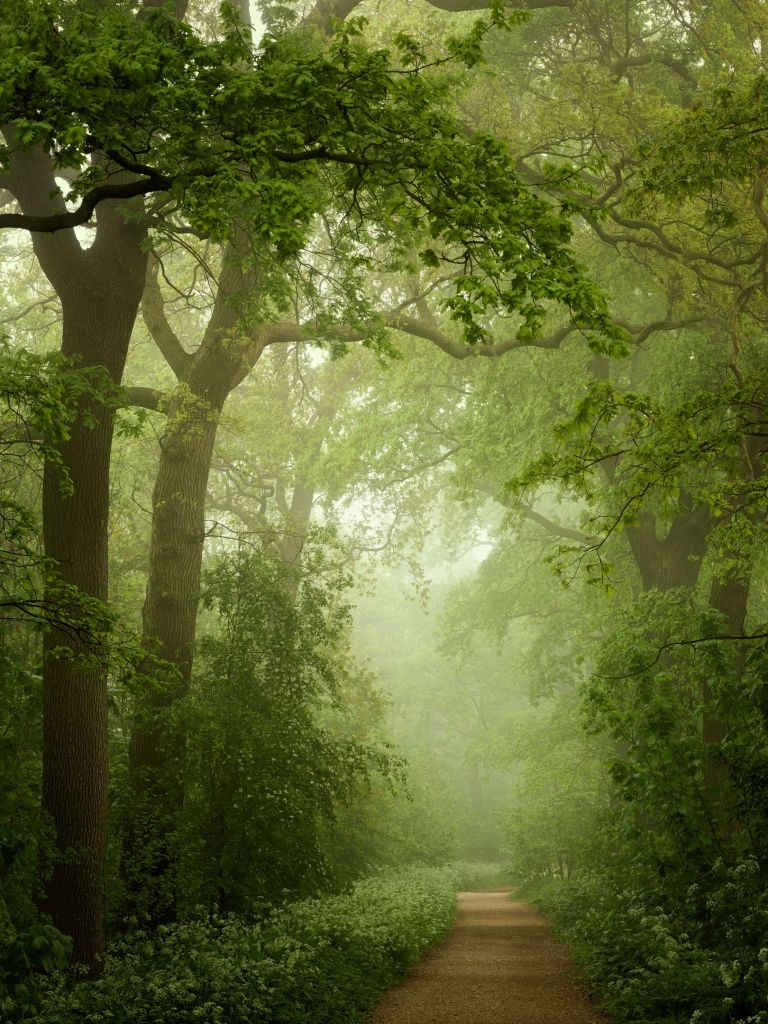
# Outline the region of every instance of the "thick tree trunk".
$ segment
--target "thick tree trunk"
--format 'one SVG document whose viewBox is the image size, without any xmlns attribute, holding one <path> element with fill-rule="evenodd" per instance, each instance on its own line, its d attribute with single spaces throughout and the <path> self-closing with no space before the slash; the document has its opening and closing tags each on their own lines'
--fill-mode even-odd
<svg viewBox="0 0 768 1024">
<path fill-rule="evenodd" d="M 56 861 L 43 905 L 59 929 L 74 939 L 74 961 L 86 964 L 94 974 L 103 945 L 103 867 L 105 855 L 107 812 L 107 708 L 105 671 L 98 663 L 88 670 L 77 662 L 53 656 L 53 649 L 60 648 L 73 656 L 97 653 L 57 630 L 45 637 L 42 804 L 55 825 L 57 847 L 62 857 Z M 105 523 L 111 417 L 100 414 L 97 426 L 90 430 L 78 424 L 61 454 L 75 490 L 71 497 L 61 496 L 59 474 L 49 467 L 45 474 L 43 511 L 46 554 L 57 562 L 62 582 L 76 586 L 82 593 L 104 600 L 107 596 L 106 532 Z"/>
<path fill-rule="evenodd" d="M 723 756 L 722 745 L 728 734 L 731 725 L 717 711 L 714 694 L 706 678 L 702 685 L 702 735 L 705 745 L 703 775 L 705 798 L 712 811 L 715 826 L 723 839 L 733 835 L 738 828 L 733 809 L 732 795 L 727 764 Z M 722 582 L 714 576 L 710 589 L 710 605 L 724 616 L 726 633 L 732 637 L 744 636 L 751 583 L 751 573 L 731 570 Z M 766 448 L 765 438 L 757 436 L 746 437 L 742 452 L 741 472 L 746 480 L 756 480 L 764 475 L 763 459 Z M 739 680 L 744 674 L 747 650 L 744 642 L 727 641 L 736 645 L 735 671 Z M 756 408 L 756 416 L 764 418 L 763 409 Z"/>
<path fill-rule="evenodd" d="M 208 409 L 186 417 L 165 433 L 153 496 L 153 515 L 149 578 L 143 613 L 144 647 L 170 666 L 164 670 L 148 664 L 147 674 L 151 681 L 136 710 L 129 751 L 129 780 L 132 804 L 124 831 L 123 875 L 126 886 L 126 911 L 139 914 L 157 924 L 174 919 L 176 902 L 175 867 L 175 829 L 183 798 L 184 738 L 178 727 L 169 718 L 169 710 L 188 689 L 192 666 L 205 531 L 204 519 L 207 484 L 220 409 Z"/>
<path fill-rule="evenodd" d="M 706 549 L 711 516 L 707 508 L 694 506 L 690 496 L 681 495 L 680 507 L 666 535 L 662 539 L 658 536 L 656 514 L 645 509 L 640 510 L 637 523 L 627 527 L 625 531 L 634 560 L 639 572 L 643 591 L 657 590 L 663 592 L 679 587 L 695 588 Z M 610 379 L 610 361 L 606 356 L 594 354 L 589 362 L 594 379 L 605 380 Z M 614 461 L 605 461 L 603 471 L 609 483 L 614 483 L 617 465 Z"/>
<path fill-rule="evenodd" d="M 105 855 L 107 815 L 107 706 L 106 670 L 99 651 L 87 642 L 87 622 L 81 635 L 54 630 L 45 637 L 42 806 L 55 824 L 58 857 L 42 904 L 60 930 L 74 939 L 73 961 L 86 965 L 91 976 L 98 974 L 103 943 L 103 867 Z M 44 550 L 54 563 L 59 581 L 106 603 L 108 591 L 109 470 L 115 412 L 89 397 L 81 402 L 80 415 L 69 440 L 58 449 L 72 492 L 62 489 L 62 471 L 50 465 L 46 467 L 43 492 Z M 140 297 L 141 272 L 124 275 L 119 264 L 100 265 L 98 251 L 78 287 L 69 286 L 64 297 L 63 354 L 73 358 L 79 367 L 104 367 L 115 384 L 120 382 Z M 137 244 L 133 250 L 134 271 L 139 271 L 144 258 Z"/>
<path fill-rule="evenodd" d="M 183 420 L 165 432 L 152 499 L 153 513 L 149 576 L 143 612 L 143 633 L 148 649 L 175 668 L 178 676 L 177 689 L 185 691 L 190 678 L 199 592 L 201 562 L 205 536 L 205 501 L 211 461 L 222 403 L 183 416 Z M 171 408 L 171 418 L 179 415 Z"/>
<path fill-rule="evenodd" d="M 276 545 L 278 554 L 284 568 L 284 588 L 292 600 L 296 599 L 299 591 L 302 554 L 309 529 L 316 493 L 314 486 L 305 481 L 297 480 L 293 487 L 290 507 L 287 512 L 282 533 L 277 540 Z"/>
<path fill-rule="evenodd" d="M 710 590 L 710 605 L 724 615 L 726 632 L 731 636 L 741 636 L 744 632 L 749 593 L 749 581 L 730 575 L 723 582 L 713 578 Z M 711 713 L 710 709 L 714 696 L 706 680 L 703 685 L 703 701 L 704 705 L 703 726 L 703 738 L 706 743 L 718 744 L 726 737 L 728 730 L 727 723 L 721 721 Z M 741 674 L 744 668 L 745 652 L 743 642 L 739 647 L 736 662 L 737 671 Z"/>
<path fill-rule="evenodd" d="M 705 746 L 703 769 L 704 798 L 712 816 L 713 827 L 721 840 L 733 835 L 737 828 L 733 813 L 727 764 L 723 757 L 721 746 L 728 734 L 730 725 L 718 712 L 715 705 L 715 696 L 706 677 L 702 684 L 702 736 Z M 724 615 L 726 632 L 731 636 L 741 636 L 744 631 L 749 595 L 749 581 L 730 575 L 722 582 L 713 578 L 710 591 L 710 605 Z M 744 670 L 745 649 L 742 642 L 738 647 L 736 658 L 736 670 L 740 678 Z"/>
<path fill-rule="evenodd" d="M 74 630 L 53 631 L 46 637 L 43 676 L 43 762 L 42 805 L 55 827 L 58 854 L 42 905 L 60 930 L 74 939 L 73 960 L 84 965 L 92 978 L 100 972 L 103 943 L 103 873 L 107 816 L 107 706 L 106 671 L 98 650 L 84 642 L 88 628 L 77 629 L 77 604 L 73 603 Z M 140 220 L 124 218 L 126 203 L 101 203 L 96 214 L 96 235 L 90 248 L 83 251 L 73 230 L 31 236 L 41 268 L 61 299 L 63 311 L 62 353 L 83 369 L 103 367 L 114 384 L 120 383 L 143 286 L 146 257 L 142 247 L 146 232 Z M 109 469 L 115 412 L 86 396 L 80 402 L 80 416 L 58 454 L 73 491 L 68 495 L 61 489 L 62 473 L 50 464 L 46 467 L 43 492 L 44 548 L 61 583 L 75 587 L 87 597 L 106 600 L 108 580 Z M 35 215 L 66 212 L 63 199 L 57 195 L 52 163 L 41 149 L 13 153 L 7 184 L 25 214 Z M 14 129 L 3 127 L 7 142 L 12 145 Z"/>
<path fill-rule="evenodd" d="M 308 482 L 299 480 L 294 483 L 291 502 L 290 510 L 286 520 L 280 545 L 280 554 L 281 560 L 288 571 L 297 570 L 299 566 L 310 523 L 312 511 L 316 494 L 315 487 Z"/>
<path fill-rule="evenodd" d="M 695 588 L 707 546 L 706 537 L 709 526 L 709 511 L 703 508 L 695 508 L 688 511 L 679 512 L 663 540 L 657 537 L 655 516 L 648 512 L 641 512 L 637 525 L 629 526 L 626 531 L 631 550 L 645 591 L 656 589 L 662 592 L 678 587 Z"/>
</svg>

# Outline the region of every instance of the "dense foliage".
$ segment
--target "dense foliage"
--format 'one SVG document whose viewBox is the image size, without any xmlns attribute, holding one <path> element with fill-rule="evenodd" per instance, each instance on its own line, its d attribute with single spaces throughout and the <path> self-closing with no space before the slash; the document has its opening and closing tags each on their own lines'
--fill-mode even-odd
<svg viewBox="0 0 768 1024">
<path fill-rule="evenodd" d="M 766 922 L 766 808 L 765 651 L 754 650 L 741 668 L 732 646 L 715 641 L 671 646 L 659 654 L 664 637 L 684 635 L 697 615 L 686 592 L 672 591 L 665 595 L 650 594 L 626 612 L 621 627 L 604 651 L 584 698 L 590 732 L 605 731 L 614 741 L 614 754 L 607 758 L 615 804 L 596 836 L 589 836 L 589 853 L 567 885 L 537 879 L 531 892 L 576 949 L 607 1008 L 619 1021 L 758 1021 L 764 1019 L 767 985 L 764 945 Z M 701 718 L 735 723 L 717 744 L 700 726 Z M 711 619 L 699 623 L 700 636 L 714 633 L 718 623 Z"/>
<path fill-rule="evenodd" d="M 176 712 L 183 718 L 187 740 L 185 802 L 180 827 L 181 859 L 179 885 L 181 907 L 205 906 L 244 913 L 265 902 L 314 893 L 333 884 L 333 868 L 321 846 L 321 824 L 334 820 L 336 809 L 362 791 L 374 771 L 385 777 L 392 770 L 385 749 L 355 740 L 350 702 L 355 696 L 365 700 L 365 683 L 342 658 L 350 610 L 341 597 L 346 578 L 324 561 L 322 551 L 307 554 L 295 597 L 278 565 L 260 554 L 244 552 L 209 567 L 203 604 L 217 612 L 217 634 L 200 638 L 200 666 L 190 691 Z"/>
<path fill-rule="evenodd" d="M 453 919 L 459 875 L 451 870 L 426 868 L 381 874 L 359 883 L 349 894 L 294 903 L 252 925 L 236 916 L 217 915 L 165 928 L 153 935 L 138 932 L 115 946 L 104 979 L 92 986 L 73 988 L 64 977 L 31 996 L 23 1019 L 38 1024 L 115 1021 L 136 1024 L 189 1024 L 196 1021 L 225 1021 L 229 1024 L 323 1024 L 329 1020 L 353 1022 L 445 933 Z M 16 1020 L 13 1001 L 0 1001 L 5 1019 Z"/>
<path fill-rule="evenodd" d="M 280 286 L 284 261 L 296 258 L 307 243 L 316 215 L 333 211 L 343 235 L 351 227 L 372 249 L 388 244 L 401 255 L 423 242 L 422 258 L 429 266 L 456 265 L 455 288 L 445 304 L 470 341 L 480 342 L 485 334 L 478 319 L 486 309 L 521 320 L 520 337 L 530 338 L 539 329 L 548 300 L 560 303 L 607 344 L 618 345 L 623 335 L 609 319 L 601 293 L 589 283 L 567 247 L 571 234 L 569 205 L 554 206 L 531 191 L 518 176 L 510 153 L 500 141 L 486 134 L 467 135 L 450 111 L 450 78 L 424 73 L 435 61 L 419 41 L 403 32 L 394 37 L 392 50 L 367 46 L 361 17 L 337 24 L 330 45 L 310 31 L 265 36 L 254 51 L 236 8 L 222 4 L 220 39 L 206 39 L 161 6 L 137 19 L 134 6 L 120 0 L 97 12 L 84 4 L 14 1 L 3 6 L 0 28 L 7 40 L 2 56 L 0 104 L 6 140 L 0 151 L 0 167 L 9 168 L 13 155 L 38 147 L 50 155 L 54 168 L 78 168 L 69 196 L 82 199 L 80 220 L 59 209 L 46 231 L 85 221 L 100 200 L 156 195 L 206 237 L 227 238 L 244 220 L 267 274 Z M 490 16 L 465 37 L 447 38 L 445 46 L 457 65 L 480 62 L 482 36 L 492 27 L 515 21 L 497 2 Z M 0 226 L 39 229 L 32 214 L 0 215 Z M 368 269 L 369 255 L 346 245 L 347 268 Z M 84 168 L 88 156 L 98 150 L 104 157 Z M 134 174 L 130 182 L 119 180 L 125 170 Z"/>
</svg>

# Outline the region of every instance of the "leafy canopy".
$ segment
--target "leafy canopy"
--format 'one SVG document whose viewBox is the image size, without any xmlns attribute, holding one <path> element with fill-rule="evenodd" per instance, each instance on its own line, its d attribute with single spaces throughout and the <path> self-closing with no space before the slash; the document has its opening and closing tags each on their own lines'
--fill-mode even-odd
<svg viewBox="0 0 768 1024">
<path fill-rule="evenodd" d="M 320 212 L 327 221 L 377 226 L 375 243 L 401 255 L 418 247 L 426 264 L 452 263 L 457 275 L 446 306 L 470 343 L 484 340 L 489 315 L 522 318 L 519 334 L 525 340 L 536 335 L 548 305 L 564 306 L 579 325 L 598 334 L 609 347 L 621 344 L 621 331 L 610 322 L 602 295 L 589 281 L 569 251 L 571 210 L 542 199 L 520 180 L 506 146 L 487 134 L 467 131 L 454 114 L 456 82 L 410 36 L 398 35 L 394 51 L 369 46 L 363 39 L 364 18 L 339 24 L 330 41 L 306 29 L 266 38 L 254 52 L 232 7 L 222 6 L 221 37 L 209 42 L 164 11 L 145 12 L 137 18 L 130 4 L 118 2 L 104 11 L 59 0 L 8 0 L 0 15 L 4 46 L 0 61 L 0 116 L 8 128 L 0 165 L 11 166 L 13 153 L 40 146 L 57 167 L 77 169 L 69 199 L 82 201 L 72 213 L 59 201 L 58 212 L 45 217 L 11 214 L 0 215 L 0 226 L 52 231 L 87 221 L 100 200 L 154 195 L 155 220 L 177 215 L 208 236 L 222 239 L 245 220 L 262 259 L 290 260 L 300 253 Z M 490 17 L 447 47 L 456 63 L 470 66 L 480 61 L 482 35 L 510 20 L 496 4 Z"/>
</svg>

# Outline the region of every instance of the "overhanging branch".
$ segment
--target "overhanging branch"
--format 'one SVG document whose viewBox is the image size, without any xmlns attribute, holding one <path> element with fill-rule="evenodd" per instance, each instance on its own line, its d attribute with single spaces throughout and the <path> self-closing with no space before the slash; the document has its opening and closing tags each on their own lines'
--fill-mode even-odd
<svg viewBox="0 0 768 1024">
<path fill-rule="evenodd" d="M 353 12 L 360 4 L 362 0 L 318 0 L 312 10 L 304 20 L 304 25 L 321 27 L 327 29 L 333 19 L 343 20 Z M 430 6 L 451 13 L 486 10 L 488 6 L 488 0 L 425 0 Z M 520 0 L 513 5 L 516 7 L 533 10 L 551 8 L 571 8 L 574 0 L 525 0 Z"/>
<path fill-rule="evenodd" d="M 529 506 L 520 505 L 519 509 L 523 516 L 541 527 L 549 533 L 560 538 L 569 539 L 581 544 L 593 544 L 596 539 L 578 530 L 565 526 L 546 517 Z"/>
<path fill-rule="evenodd" d="M 570 334 L 580 329 L 575 325 L 564 325 L 547 337 L 523 341 L 516 337 L 493 343 L 479 343 L 475 345 L 467 345 L 456 342 L 441 331 L 435 323 L 397 313 L 385 315 L 384 319 L 389 327 L 429 341 L 454 358 L 461 360 L 480 357 L 497 357 L 515 349 L 530 348 L 556 349 Z"/>
<path fill-rule="evenodd" d="M 454 13 L 473 10 L 482 10 L 488 7 L 488 0 L 425 0 L 432 6 L 442 10 Z M 570 8 L 573 4 L 573 0 L 522 0 L 522 2 L 513 4 L 517 7 L 532 10 L 554 8 Z"/>
<path fill-rule="evenodd" d="M 73 211 L 39 216 L 21 213 L 0 214 L 0 229 L 8 228 L 48 234 L 82 225 L 89 221 L 97 205 L 106 200 L 126 200 L 159 191 L 166 191 L 170 189 L 174 179 L 156 173 L 151 177 L 123 183 L 106 183 L 96 187 L 84 196 L 79 207 Z"/>
</svg>

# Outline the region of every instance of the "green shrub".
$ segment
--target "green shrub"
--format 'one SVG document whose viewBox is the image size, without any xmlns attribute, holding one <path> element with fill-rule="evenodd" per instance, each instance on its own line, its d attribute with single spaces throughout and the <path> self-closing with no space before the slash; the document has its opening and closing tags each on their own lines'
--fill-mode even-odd
<svg viewBox="0 0 768 1024">
<path fill-rule="evenodd" d="M 450 869 L 416 868 L 382 874 L 359 883 L 348 895 L 294 902 L 257 925 L 249 925 L 232 915 L 163 928 L 153 935 L 135 934 L 112 949 L 103 980 L 73 987 L 64 975 L 41 996 L 36 1014 L 17 1017 L 33 1024 L 242 1024 L 342 1024 L 357 1021 L 424 951 L 442 937 L 452 923 L 459 875 Z"/>
<path fill-rule="evenodd" d="M 755 861 L 745 861 L 734 866 L 715 865 L 706 890 L 692 885 L 682 899 L 663 906 L 651 886 L 630 872 L 620 877 L 604 871 L 580 874 L 569 881 L 557 880 L 535 886 L 527 892 L 569 944 L 615 1024 L 768 1024 L 768 892 Z"/>
<path fill-rule="evenodd" d="M 40 869 L 45 870 L 52 860 L 53 833 L 40 812 L 41 761 L 40 757 L 42 700 L 40 678 L 22 665 L 38 649 L 34 640 L 10 632 L 0 632 L 0 1021 L 4 1021 L 10 1007 L 33 1006 L 38 976 L 65 967 L 71 950 L 71 941 L 40 916 L 34 900 L 40 893 Z M 26 639 L 30 650 L 23 650 Z"/>
<path fill-rule="evenodd" d="M 473 891 L 487 889 L 499 889 L 507 887 L 511 884 L 511 866 L 505 863 L 489 862 L 477 862 L 453 861 L 449 866 L 459 876 L 459 886 L 462 891 Z"/>
<path fill-rule="evenodd" d="M 382 744 L 370 743 L 345 710 L 347 703 L 372 708 L 376 698 L 364 673 L 355 666 L 346 649 L 350 611 L 343 597 L 348 578 L 327 563 L 327 554 L 320 545 L 306 545 L 296 595 L 286 587 L 285 568 L 276 560 L 245 550 L 213 562 L 205 576 L 204 605 L 215 614 L 216 629 L 200 637 L 197 669 L 186 697 L 175 706 L 186 741 L 183 809 L 178 820 L 179 857 L 178 908 L 183 918 L 197 905 L 248 915 L 254 908 L 306 897 L 334 888 L 333 868 L 323 847 L 324 832 L 340 808 L 365 792 L 372 776 L 389 778 L 396 764 Z"/>
</svg>

